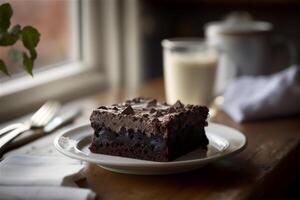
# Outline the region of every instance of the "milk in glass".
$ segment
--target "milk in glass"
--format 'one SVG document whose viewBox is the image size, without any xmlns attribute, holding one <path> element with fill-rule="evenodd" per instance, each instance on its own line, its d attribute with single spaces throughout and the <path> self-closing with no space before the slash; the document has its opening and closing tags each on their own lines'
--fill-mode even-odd
<svg viewBox="0 0 300 200">
<path fill-rule="evenodd" d="M 193 46 L 193 50 L 185 51 L 182 48 L 178 51 L 171 50 L 167 48 L 164 49 L 164 74 L 166 94 L 166 98 L 168 103 L 172 104 L 179 100 L 186 104 L 196 104 L 208 105 L 212 98 L 216 70 L 218 62 L 217 56 L 216 52 L 203 47 L 199 49 L 194 47 Z"/>
</svg>

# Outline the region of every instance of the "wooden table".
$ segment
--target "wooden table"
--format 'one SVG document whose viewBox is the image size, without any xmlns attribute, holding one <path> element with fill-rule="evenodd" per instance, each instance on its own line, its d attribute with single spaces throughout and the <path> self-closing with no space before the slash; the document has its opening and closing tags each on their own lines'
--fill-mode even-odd
<svg viewBox="0 0 300 200">
<path fill-rule="evenodd" d="M 225 199 L 281 199 L 283 190 L 296 178 L 300 168 L 300 117 L 276 119 L 242 124 L 238 124 L 234 122 L 224 113 L 218 112 L 213 121 L 233 127 L 244 133 L 248 139 L 248 146 L 243 152 L 231 158 L 211 164 L 198 170 L 186 173 L 174 175 L 154 176 L 144 176 L 120 174 L 107 171 L 92 164 L 87 164 L 87 180 L 78 184 L 84 187 L 89 187 L 98 193 L 100 199 L 216 199 L 220 200 Z M 82 104 L 85 108 L 85 113 L 79 121 L 87 121 L 92 108 L 102 104 L 109 104 L 118 101 L 124 100 L 128 95 L 123 91 L 109 91 L 107 92 L 102 92 L 94 96 L 80 100 L 73 104 Z M 23 152 L 40 154 L 53 153 L 53 147 L 46 144 L 51 142 L 55 134 L 29 144 L 14 152 L 15 153 Z M 164 96 L 163 84 L 162 80 L 156 80 L 147 84 L 136 93 L 131 93 L 131 95 L 151 96 L 163 100 Z M 36 150 L 38 145 L 45 150 Z"/>
</svg>

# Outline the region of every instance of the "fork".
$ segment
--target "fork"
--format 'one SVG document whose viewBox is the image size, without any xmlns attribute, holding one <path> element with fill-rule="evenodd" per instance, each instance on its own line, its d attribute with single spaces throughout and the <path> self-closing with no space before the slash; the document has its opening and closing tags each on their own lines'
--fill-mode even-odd
<svg viewBox="0 0 300 200">
<path fill-rule="evenodd" d="M 37 129 L 41 129 L 47 125 L 53 118 L 56 114 L 60 107 L 59 103 L 55 101 L 48 101 L 37 111 L 34 114 L 30 119 L 28 123 L 25 123 L 17 128 L 8 133 L 2 137 L 0 139 L 0 150 L 8 143 L 21 134 L 26 131 L 31 130 Z"/>
<path fill-rule="evenodd" d="M 17 123 L 9 125 L 4 128 L 3 127 L 0 131 L 0 138 L 3 134 L 4 135 L 12 131 L 13 130 L 18 128 L 24 124 L 22 123 Z"/>
</svg>

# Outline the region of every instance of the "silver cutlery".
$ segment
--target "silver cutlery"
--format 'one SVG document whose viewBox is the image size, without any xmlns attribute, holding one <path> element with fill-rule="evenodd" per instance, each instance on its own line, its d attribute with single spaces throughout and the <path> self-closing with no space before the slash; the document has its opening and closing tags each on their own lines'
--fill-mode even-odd
<svg viewBox="0 0 300 200">
<path fill-rule="evenodd" d="M 26 144 L 32 141 L 44 136 L 53 132 L 59 128 L 72 122 L 81 114 L 82 109 L 80 108 L 72 108 L 71 110 L 67 110 L 62 112 L 61 114 L 57 114 L 45 127 L 41 129 L 37 129 L 33 131 L 25 133 L 18 137 L 12 142 L 6 145 L 2 149 L 0 152 L 0 156 L 1 158 L 2 154 L 10 150 L 17 148 Z"/>
<path fill-rule="evenodd" d="M 67 111 L 62 114 L 57 116 L 42 130 L 43 134 L 47 134 L 52 132 L 58 128 L 66 124 L 71 122 L 77 118 L 81 113 L 81 108 L 78 108 Z"/>
<path fill-rule="evenodd" d="M 7 132 L 8 133 L 13 130 L 17 128 L 18 128 L 24 124 L 21 123 L 14 123 L 16 124 L 12 124 L 7 126 L 6 127 L 1 129 L 0 132 L 0 138 L 3 134 L 4 136 Z"/>
<path fill-rule="evenodd" d="M 28 123 L 25 123 L 17 128 L 6 134 L 0 138 L 0 150 L 8 143 L 11 141 L 19 135 L 26 131 L 31 130 L 44 128 L 54 117 L 58 111 L 60 107 L 59 103 L 55 101 L 49 101 L 44 104 L 30 119 Z"/>
</svg>

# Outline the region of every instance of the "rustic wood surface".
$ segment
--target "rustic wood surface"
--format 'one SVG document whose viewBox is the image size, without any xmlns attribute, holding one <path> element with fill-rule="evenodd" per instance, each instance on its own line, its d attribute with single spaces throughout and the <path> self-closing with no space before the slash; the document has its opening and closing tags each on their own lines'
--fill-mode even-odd
<svg viewBox="0 0 300 200">
<path fill-rule="evenodd" d="M 224 124 L 237 129 L 244 133 L 248 139 L 248 146 L 243 152 L 231 158 L 208 165 L 195 171 L 175 175 L 149 176 L 119 174 L 107 171 L 93 164 L 88 164 L 86 172 L 87 179 L 78 184 L 84 187 L 89 187 L 98 193 L 100 199 L 216 199 L 221 200 L 226 199 L 281 199 L 283 190 L 293 181 L 300 170 L 300 164 L 299 160 L 300 152 L 300 117 L 295 117 L 267 120 L 263 121 L 240 124 L 235 123 L 225 114 L 219 111 L 212 120 L 219 123 Z M 96 95 L 76 101 L 73 105 L 82 105 L 85 109 L 84 115 L 79 119 L 77 123 L 86 122 L 92 109 L 98 105 L 111 103 L 121 101 L 129 97 L 136 96 L 146 96 L 158 98 L 160 100 L 164 100 L 164 90 L 162 80 L 157 80 L 149 83 L 136 92 L 120 90 L 115 90 L 106 92 L 102 92 Z M 53 148 L 46 144 L 51 143 L 55 134 L 50 136 L 44 137 L 38 141 L 31 143 L 13 152 L 16 153 L 22 152 L 43 154 L 48 153 L 53 153 Z"/>
</svg>

